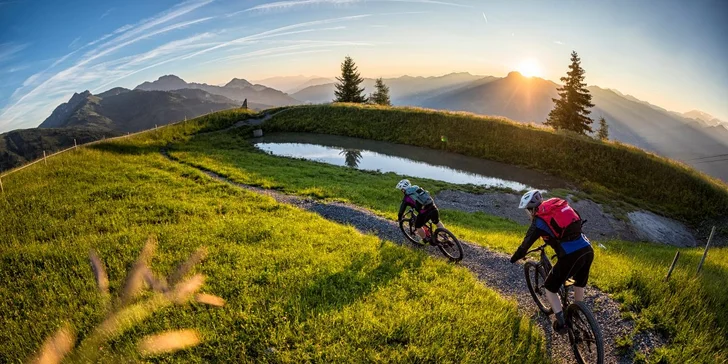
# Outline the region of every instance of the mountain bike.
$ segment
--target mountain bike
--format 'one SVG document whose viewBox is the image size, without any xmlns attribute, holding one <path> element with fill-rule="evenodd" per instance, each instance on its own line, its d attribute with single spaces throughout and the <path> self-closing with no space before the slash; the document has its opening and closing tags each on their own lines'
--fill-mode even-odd
<svg viewBox="0 0 728 364">
<path fill-rule="evenodd" d="M 463 252 L 462 245 L 453 233 L 444 228 L 438 228 L 433 230 L 433 223 L 429 221 L 422 227 L 425 231 L 426 237 L 430 244 L 438 247 L 442 253 L 452 261 L 460 261 L 463 257 Z M 411 206 L 399 222 L 400 229 L 408 240 L 414 244 L 420 246 L 425 246 L 429 243 L 423 240 L 416 234 L 415 223 L 418 214 Z"/>
<path fill-rule="evenodd" d="M 558 293 L 565 311 L 564 315 L 567 326 L 567 333 L 577 362 L 581 364 L 590 363 L 596 363 L 600 364 L 604 362 L 603 336 L 600 328 L 590 309 L 582 302 L 569 303 L 568 292 L 574 281 L 570 279 L 560 288 Z M 538 262 L 526 261 L 524 268 L 527 286 L 540 311 L 548 316 L 553 313 L 545 294 L 546 289 L 544 285 L 546 277 L 546 272 L 550 272 L 552 268 L 552 263 L 545 253 L 546 243 L 536 248 L 531 250 L 526 253 L 540 252 L 540 258 Z"/>
</svg>

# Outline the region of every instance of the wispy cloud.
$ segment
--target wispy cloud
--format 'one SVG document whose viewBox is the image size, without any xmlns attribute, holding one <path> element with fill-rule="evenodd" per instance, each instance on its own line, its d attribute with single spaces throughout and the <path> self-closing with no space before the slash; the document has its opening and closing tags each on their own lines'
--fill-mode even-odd
<svg viewBox="0 0 728 364">
<path fill-rule="evenodd" d="M 415 3 L 424 4 L 443 5 L 457 7 L 471 8 L 471 6 L 450 2 L 431 0 L 288 0 L 286 1 L 280 1 L 262 4 L 237 12 L 230 14 L 230 16 L 245 12 L 258 11 L 288 10 L 297 7 L 315 5 L 341 5 L 357 3 L 374 2 L 394 2 Z"/>
<path fill-rule="evenodd" d="M 12 42 L 6 43 L 0 43 L 0 62 L 2 62 L 13 58 L 20 52 L 26 48 L 31 44 L 25 43 L 20 44 Z"/>
<path fill-rule="evenodd" d="M 75 38 L 68 46 L 68 48 L 75 49 L 81 39 L 80 35 L 79 37 Z"/>
<path fill-rule="evenodd" d="M 566 44 L 560 41 L 557 40 L 553 42 L 556 44 L 559 45 L 563 45 Z"/>
<path fill-rule="evenodd" d="M 70 93 L 82 87 L 88 87 L 92 84 L 125 74 L 123 70 L 106 68 L 107 64 L 92 64 L 101 58 L 139 41 L 151 37 L 212 19 L 208 17 L 169 25 L 163 28 L 158 27 L 208 4 L 214 0 L 189 0 L 181 3 L 153 17 L 142 20 L 132 25 L 126 25 L 60 58 L 50 67 L 29 77 L 20 88 L 16 89 L 11 98 L 11 103 L 5 107 L 0 114 L 2 121 L 1 127 L 6 127 L 20 117 L 29 118 L 31 114 L 39 117 L 48 110 L 48 105 L 38 109 L 38 104 L 59 102 Z M 48 77 L 49 71 L 76 54 L 80 49 L 94 47 L 76 59 L 74 64 Z"/>
<path fill-rule="evenodd" d="M 99 20 L 104 18 L 114 11 L 116 9 L 112 7 L 112 8 L 109 9 L 102 14 L 99 18 Z"/>
<path fill-rule="evenodd" d="M 290 1 L 281 1 L 258 5 L 244 10 L 240 12 L 233 13 L 231 15 L 243 12 L 256 11 L 283 10 L 289 9 L 295 7 L 310 5 L 327 4 L 331 4 L 336 5 L 360 2 L 363 0 L 292 0 Z"/>
<path fill-rule="evenodd" d="M 488 20 L 486 15 L 483 11 L 482 15 L 487 25 L 488 21 Z"/>
<path fill-rule="evenodd" d="M 296 50 L 348 46 L 373 46 L 374 44 L 370 42 L 340 41 L 303 40 L 298 40 L 296 41 L 282 41 L 296 43 L 291 45 L 262 49 L 251 52 L 218 58 L 202 63 L 202 64 L 221 63 L 254 57 L 288 52 Z"/>
<path fill-rule="evenodd" d="M 361 15 L 349 16 L 322 20 L 299 23 L 282 27 L 235 39 L 197 52 L 191 54 L 183 59 L 187 59 L 222 48 L 267 38 L 296 34 L 307 32 L 317 31 L 317 29 L 313 29 L 293 30 L 296 29 L 320 25 L 349 21 L 365 18 L 371 16 L 371 14 L 363 14 Z M 327 29 L 318 29 L 322 31 Z"/>
</svg>

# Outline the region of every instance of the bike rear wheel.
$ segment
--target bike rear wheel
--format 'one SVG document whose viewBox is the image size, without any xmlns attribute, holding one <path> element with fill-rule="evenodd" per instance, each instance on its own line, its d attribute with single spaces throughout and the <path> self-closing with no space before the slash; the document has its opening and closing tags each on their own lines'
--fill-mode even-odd
<svg viewBox="0 0 728 364">
<path fill-rule="evenodd" d="M 546 295 L 546 288 L 544 287 L 546 276 L 542 266 L 538 264 L 530 261 L 525 263 L 524 270 L 527 286 L 532 296 L 540 311 L 549 316 L 553 312 L 548 302 Z"/>
<path fill-rule="evenodd" d="M 587 306 L 582 302 L 574 302 L 567 307 L 566 312 L 566 321 L 569 327 L 568 334 L 576 360 L 581 364 L 600 364 L 604 362 L 604 355 L 603 338 L 601 330 L 593 315 Z"/>
<path fill-rule="evenodd" d="M 438 247 L 444 255 L 448 257 L 452 261 L 458 261 L 462 260 L 463 256 L 463 249 L 461 244 L 454 234 L 448 230 L 443 228 L 439 228 L 433 233 L 433 238 L 437 243 Z"/>
<path fill-rule="evenodd" d="M 403 216 L 402 220 L 400 220 L 399 225 L 401 230 L 407 239 L 414 244 L 418 246 L 425 246 L 426 244 L 416 233 L 415 224 L 416 216 L 412 213 L 408 213 Z"/>
</svg>

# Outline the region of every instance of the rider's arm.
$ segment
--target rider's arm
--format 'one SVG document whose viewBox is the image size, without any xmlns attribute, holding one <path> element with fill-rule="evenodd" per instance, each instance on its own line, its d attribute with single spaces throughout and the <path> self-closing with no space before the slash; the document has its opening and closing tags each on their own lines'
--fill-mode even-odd
<svg viewBox="0 0 728 364">
<path fill-rule="evenodd" d="M 536 223 L 536 219 L 534 219 L 531 224 L 520 246 L 512 256 L 510 260 L 512 264 L 526 256 L 528 249 L 542 236 L 547 235 L 542 229 L 538 228 Z"/>
<path fill-rule="evenodd" d="M 398 214 L 398 221 L 402 219 L 402 215 L 403 215 L 406 208 L 408 204 L 406 202 L 406 198 L 404 198 L 401 203 L 400 208 Z"/>
</svg>

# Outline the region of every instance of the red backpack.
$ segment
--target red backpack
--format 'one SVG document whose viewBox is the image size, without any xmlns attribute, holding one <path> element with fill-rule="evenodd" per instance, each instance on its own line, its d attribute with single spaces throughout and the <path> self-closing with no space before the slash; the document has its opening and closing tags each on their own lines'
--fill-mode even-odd
<svg viewBox="0 0 728 364">
<path fill-rule="evenodd" d="M 535 212 L 535 216 L 542 218 L 547 224 L 556 238 L 562 240 L 567 234 L 566 238 L 570 238 L 575 235 L 581 234 L 581 224 L 573 224 L 581 221 L 580 217 L 570 205 L 565 200 L 558 198 L 551 198 L 541 203 Z"/>
</svg>

